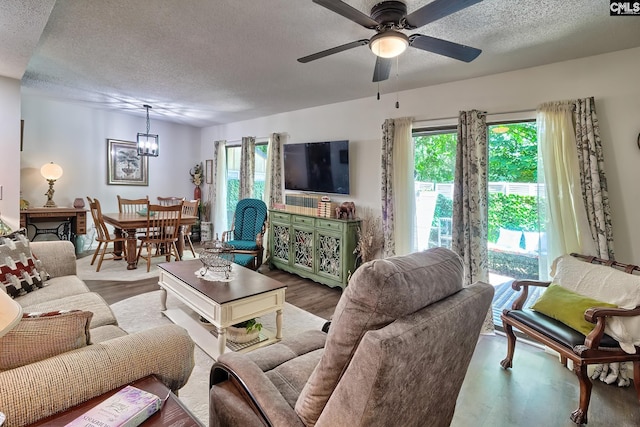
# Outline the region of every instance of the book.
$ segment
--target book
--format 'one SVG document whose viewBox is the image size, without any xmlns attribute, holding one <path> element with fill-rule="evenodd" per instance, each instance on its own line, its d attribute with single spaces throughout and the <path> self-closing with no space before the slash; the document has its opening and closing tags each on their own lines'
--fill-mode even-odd
<svg viewBox="0 0 640 427">
<path fill-rule="evenodd" d="M 132 386 L 127 386 L 89 410 L 64 427 L 135 427 L 141 424 L 148 418 L 160 409 L 162 405 L 162 400 L 156 395 Z"/>
</svg>

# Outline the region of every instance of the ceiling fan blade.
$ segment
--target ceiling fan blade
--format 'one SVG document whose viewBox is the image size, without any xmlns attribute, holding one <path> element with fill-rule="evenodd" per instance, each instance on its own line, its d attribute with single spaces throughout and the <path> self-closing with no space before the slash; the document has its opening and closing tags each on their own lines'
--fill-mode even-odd
<svg viewBox="0 0 640 427">
<path fill-rule="evenodd" d="M 376 28 L 379 24 L 377 22 L 367 15 L 347 4 L 339 0 L 312 0 L 313 2 L 322 6 L 338 14 L 367 28 L 372 29 Z"/>
<path fill-rule="evenodd" d="M 310 55 L 300 58 L 296 61 L 303 63 L 307 63 L 311 61 L 315 60 L 334 54 L 350 49 L 364 45 L 368 44 L 369 40 L 367 39 L 360 40 L 349 43 L 329 49 Z"/>
<path fill-rule="evenodd" d="M 406 16 L 405 20 L 407 24 L 405 28 L 412 29 L 418 28 L 436 20 L 440 19 L 479 2 L 483 0 L 434 0 L 434 1 L 414 11 Z"/>
<path fill-rule="evenodd" d="M 377 57 L 374 70 L 373 81 L 374 83 L 386 80 L 389 78 L 392 64 L 391 58 L 387 58 Z"/>
<path fill-rule="evenodd" d="M 409 45 L 415 48 L 435 53 L 466 62 L 470 62 L 479 56 L 482 51 L 479 49 L 456 43 L 428 36 L 416 34 L 409 37 L 410 41 Z"/>
</svg>

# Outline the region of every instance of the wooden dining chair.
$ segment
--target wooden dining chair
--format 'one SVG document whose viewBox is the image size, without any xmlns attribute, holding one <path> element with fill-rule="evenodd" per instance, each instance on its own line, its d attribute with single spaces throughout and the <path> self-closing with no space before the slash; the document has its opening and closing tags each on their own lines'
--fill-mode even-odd
<svg viewBox="0 0 640 427">
<path fill-rule="evenodd" d="M 119 212 L 122 213 L 126 213 L 139 214 L 143 215 L 146 211 L 149 203 L 149 199 L 148 195 L 144 197 L 146 198 L 132 199 L 123 198 L 119 195 L 117 195 Z M 147 231 L 144 229 L 136 229 L 136 236 L 142 235 Z"/>
<path fill-rule="evenodd" d="M 182 215 L 197 216 L 200 200 L 197 199 L 195 200 L 184 201 L 182 211 Z M 186 246 L 187 244 L 194 257 L 196 256 L 193 244 L 191 238 L 191 225 L 187 225 L 183 227 L 184 241 Z"/>
<path fill-rule="evenodd" d="M 99 272 L 103 261 L 106 254 L 111 254 L 113 260 L 118 260 L 126 258 L 126 237 L 119 237 L 111 234 L 104 221 L 102 214 L 100 202 L 96 199 L 93 199 L 87 196 L 91 213 L 97 234 L 96 240 L 98 244 L 93 256 L 91 263 L 93 265 L 98 255 L 100 256 L 96 270 L 96 272 Z M 121 255 L 116 254 L 115 247 L 117 243 L 120 243 L 123 251 Z M 106 252 L 110 244 L 113 245 L 110 252 Z"/>
<path fill-rule="evenodd" d="M 158 202 L 159 205 L 168 206 L 180 204 L 180 202 L 186 201 L 184 197 L 177 197 L 173 196 L 167 197 L 162 197 L 158 196 L 157 198 Z"/>
<path fill-rule="evenodd" d="M 119 195 L 117 196 L 118 202 L 119 213 L 137 213 L 146 209 L 149 202 L 148 196 L 145 196 L 145 198 L 135 199 L 129 199 L 123 198 Z"/>
<path fill-rule="evenodd" d="M 178 205 L 166 206 L 152 204 L 148 205 L 147 214 L 147 227 L 144 235 L 137 238 L 142 241 L 138 249 L 137 262 L 142 258 L 146 259 L 147 263 L 147 272 L 149 272 L 152 258 L 158 256 L 165 256 L 168 263 L 172 255 L 179 261 L 181 259 L 178 252 L 176 243 L 179 237 L 181 216 L 183 207 L 182 202 Z M 146 250 L 143 255 L 143 248 Z"/>
</svg>

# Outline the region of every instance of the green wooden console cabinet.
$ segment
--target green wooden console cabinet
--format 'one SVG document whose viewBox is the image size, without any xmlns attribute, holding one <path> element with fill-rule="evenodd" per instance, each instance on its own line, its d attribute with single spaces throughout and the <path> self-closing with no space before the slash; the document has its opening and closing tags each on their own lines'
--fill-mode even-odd
<svg viewBox="0 0 640 427">
<path fill-rule="evenodd" d="M 318 217 L 270 209 L 269 224 L 270 265 L 332 287 L 339 286 L 343 288 L 347 286 L 349 275 L 356 270 L 356 255 L 353 253 L 357 243 L 357 230 L 360 225 L 360 220 L 348 220 Z"/>
</svg>

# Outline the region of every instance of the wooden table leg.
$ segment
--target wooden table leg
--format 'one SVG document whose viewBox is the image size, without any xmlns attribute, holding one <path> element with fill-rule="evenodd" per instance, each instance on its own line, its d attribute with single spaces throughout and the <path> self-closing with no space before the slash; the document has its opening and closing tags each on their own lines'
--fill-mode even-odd
<svg viewBox="0 0 640 427">
<path fill-rule="evenodd" d="M 136 229 L 126 229 L 126 233 L 127 255 L 127 269 L 132 270 L 137 268 L 137 244 Z"/>
<path fill-rule="evenodd" d="M 223 328 L 217 327 L 218 339 L 218 350 L 219 354 L 223 354 L 225 352 L 226 346 L 226 336 L 227 328 Z"/>
<path fill-rule="evenodd" d="M 115 242 L 114 243 L 114 253 L 116 256 L 118 260 L 122 258 L 123 246 L 123 245 L 121 241 L 117 241 Z M 114 233 L 117 238 L 122 238 L 123 236 L 123 230 L 119 228 L 114 228 Z"/>
<path fill-rule="evenodd" d="M 283 311 L 283 309 L 276 310 L 276 338 L 278 339 L 282 339 L 282 335 L 283 317 Z"/>
<path fill-rule="evenodd" d="M 184 246 L 184 238 L 185 240 L 184 229 L 185 227 L 181 226 L 179 227 L 178 238 L 176 244 L 176 248 L 179 256 L 181 260 L 183 258 Z"/>
</svg>

